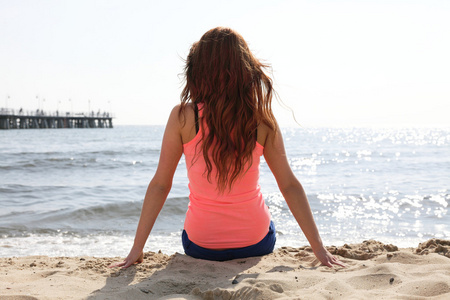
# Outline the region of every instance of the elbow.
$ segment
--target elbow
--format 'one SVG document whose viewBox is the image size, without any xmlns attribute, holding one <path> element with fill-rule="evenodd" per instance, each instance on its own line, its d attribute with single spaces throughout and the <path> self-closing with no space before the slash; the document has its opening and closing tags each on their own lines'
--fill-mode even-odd
<svg viewBox="0 0 450 300">
<path fill-rule="evenodd" d="M 172 182 L 161 182 L 154 180 L 152 180 L 149 185 L 149 187 L 148 189 L 164 195 L 168 195 L 170 191 L 172 186 Z"/>
<path fill-rule="evenodd" d="M 303 188 L 300 182 L 296 179 L 295 179 L 286 184 L 282 185 L 279 186 L 280 191 L 283 195 L 285 197 L 291 194 L 294 194 L 303 193 Z"/>
</svg>

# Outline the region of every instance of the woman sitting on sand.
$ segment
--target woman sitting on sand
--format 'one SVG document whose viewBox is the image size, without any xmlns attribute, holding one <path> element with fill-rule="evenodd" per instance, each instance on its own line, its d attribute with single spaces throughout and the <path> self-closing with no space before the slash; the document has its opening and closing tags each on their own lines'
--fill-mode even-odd
<svg viewBox="0 0 450 300">
<path fill-rule="evenodd" d="M 186 84 L 181 96 L 181 103 L 172 110 L 164 134 L 158 168 L 147 189 L 133 247 L 125 260 L 111 266 L 126 268 L 143 260 L 143 248 L 159 213 L 170 191 L 175 170 L 184 152 L 189 180 L 190 201 L 186 216 L 182 238 L 185 254 L 196 258 L 221 261 L 268 254 L 273 251 L 275 243 L 275 228 L 258 185 L 260 156 L 264 156 L 290 209 L 308 240 L 317 258 L 326 266 L 343 265 L 324 248 L 303 188 L 292 172 L 287 159 L 281 133 L 271 109 L 271 103 L 273 91 L 271 79 L 263 72 L 266 66 L 254 57 L 242 36 L 230 29 L 219 27 L 206 32 L 198 42 L 194 43 L 187 58 L 185 69 Z"/>
</svg>

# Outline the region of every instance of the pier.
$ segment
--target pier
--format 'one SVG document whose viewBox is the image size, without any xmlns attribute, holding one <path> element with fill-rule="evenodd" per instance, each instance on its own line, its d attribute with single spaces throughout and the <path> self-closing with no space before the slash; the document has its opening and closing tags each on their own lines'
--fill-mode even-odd
<svg viewBox="0 0 450 300">
<path fill-rule="evenodd" d="M 92 112 L 90 113 L 71 113 L 67 112 L 62 115 L 58 111 L 54 112 L 46 112 L 37 110 L 32 112 L 25 112 L 21 109 L 17 111 L 13 110 L 9 110 L 2 108 L 0 111 L 0 129 L 29 129 L 64 128 L 113 128 L 112 120 L 113 116 L 109 112 L 97 113 Z"/>
</svg>

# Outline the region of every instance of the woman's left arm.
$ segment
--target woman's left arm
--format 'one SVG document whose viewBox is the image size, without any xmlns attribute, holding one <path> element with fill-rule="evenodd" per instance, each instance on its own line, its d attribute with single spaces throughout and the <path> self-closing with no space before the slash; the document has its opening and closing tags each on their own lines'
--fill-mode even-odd
<svg viewBox="0 0 450 300">
<path fill-rule="evenodd" d="M 264 146 L 264 153 L 265 159 L 276 180 L 280 190 L 286 201 L 294 217 L 297 221 L 309 242 L 316 256 L 322 264 L 332 268 L 333 265 L 346 266 L 327 251 L 323 244 L 318 230 L 305 192 L 302 186 L 292 171 L 288 162 L 281 132 L 277 125 L 276 131 L 270 131 L 267 137 L 267 140 Z"/>
<path fill-rule="evenodd" d="M 143 205 L 140 218 L 137 229 L 133 246 L 128 256 L 124 261 L 112 264 L 110 267 L 121 267 L 126 268 L 136 263 L 142 262 L 143 258 L 143 249 L 149 235 L 171 189 L 173 177 L 182 154 L 183 150 L 181 135 L 181 127 L 179 119 L 179 106 L 176 106 L 172 111 L 165 129 L 158 166 L 155 174 L 148 186 Z"/>
</svg>

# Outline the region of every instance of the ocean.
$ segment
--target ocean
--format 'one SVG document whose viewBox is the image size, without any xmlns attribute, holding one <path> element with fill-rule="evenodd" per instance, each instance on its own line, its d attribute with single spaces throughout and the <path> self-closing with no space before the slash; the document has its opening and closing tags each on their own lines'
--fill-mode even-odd
<svg viewBox="0 0 450 300">
<path fill-rule="evenodd" d="M 157 167 L 164 126 L 118 126 L 112 129 L 74 129 L 0 130 L 0 257 L 37 255 L 60 256 L 126 256 L 132 245 L 146 188 Z M 290 164 L 306 191 L 318 227 L 325 245 L 339 245 L 373 239 L 403 247 L 413 247 L 430 238 L 450 239 L 450 129 L 411 128 L 407 129 L 330 128 L 284 128 L 283 133 Z M 181 240 L 184 218 L 188 203 L 188 191 L 184 156 L 179 164 L 169 196 L 146 245 L 145 251 L 162 251 L 168 254 L 183 252 Z M 262 158 L 260 180 L 263 194 L 277 229 L 277 247 L 307 245 L 307 241 L 290 212 L 266 163 Z"/>
</svg>

